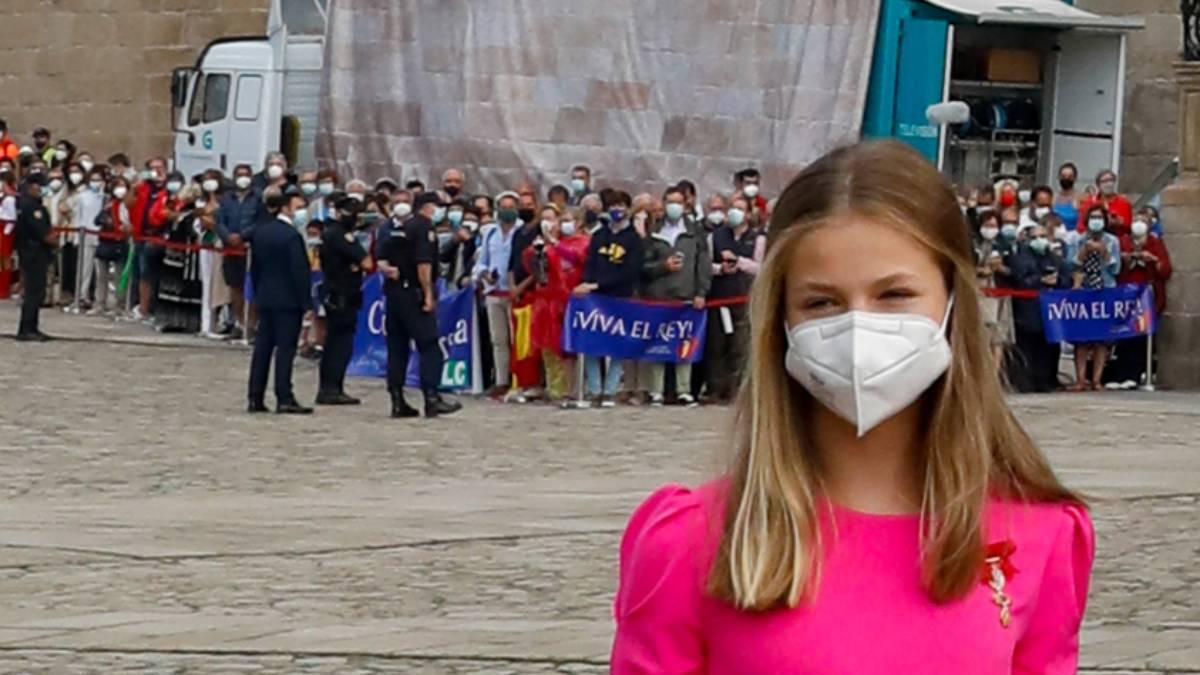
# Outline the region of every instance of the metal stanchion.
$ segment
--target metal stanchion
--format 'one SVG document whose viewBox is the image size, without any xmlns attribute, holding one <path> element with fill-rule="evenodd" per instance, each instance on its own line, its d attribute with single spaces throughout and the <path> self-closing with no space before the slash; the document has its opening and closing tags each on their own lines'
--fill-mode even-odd
<svg viewBox="0 0 1200 675">
<path fill-rule="evenodd" d="M 1145 382 L 1140 389 L 1143 391 L 1150 392 L 1157 391 L 1154 382 L 1153 349 L 1154 335 L 1148 333 L 1147 337 L 1146 365 L 1145 372 Z"/>
<path fill-rule="evenodd" d="M 585 399 L 586 374 L 585 359 L 585 355 L 581 354 L 576 354 L 576 406 L 581 408 Z"/>
<path fill-rule="evenodd" d="M 86 285 L 84 281 L 84 249 L 86 245 L 86 236 L 85 231 L 81 228 L 76 228 L 76 276 L 75 291 L 73 301 L 69 309 L 70 313 L 80 313 L 82 297 L 86 291 Z"/>
</svg>

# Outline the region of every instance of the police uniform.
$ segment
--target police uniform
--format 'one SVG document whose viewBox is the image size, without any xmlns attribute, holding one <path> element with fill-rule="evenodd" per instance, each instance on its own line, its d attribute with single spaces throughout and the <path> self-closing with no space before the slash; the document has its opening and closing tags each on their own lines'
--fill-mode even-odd
<svg viewBox="0 0 1200 675">
<path fill-rule="evenodd" d="M 362 306 L 362 269 L 368 255 L 351 230 L 346 227 L 345 218 L 352 224 L 355 217 L 352 212 L 342 220 L 328 219 L 322 234 L 320 257 L 324 280 L 321 299 L 326 313 L 326 333 L 324 349 L 320 363 L 317 403 L 327 405 L 357 405 L 360 401 L 344 394 L 345 373 L 351 359 L 359 311 Z"/>
<path fill-rule="evenodd" d="M 385 279 L 387 345 L 388 349 L 387 381 L 392 400 L 392 417 L 413 417 L 418 413 L 404 401 L 403 392 L 410 353 L 410 341 L 415 342 L 419 355 L 420 386 L 425 399 L 425 412 L 427 417 L 455 412 L 460 406 L 443 401 L 438 394 L 442 362 L 438 338 L 436 311 L 426 312 L 424 308 L 424 295 L 417 268 L 422 265 L 430 266 L 430 284 L 434 283 L 434 267 L 437 263 L 437 240 L 433 222 L 419 212 L 426 204 L 438 202 L 435 194 L 427 193 L 419 196 L 414 206 L 414 215 L 402 224 L 390 219 L 380 228 L 376 249 L 376 259 L 398 270 L 398 279 Z"/>
<path fill-rule="evenodd" d="M 27 192 L 32 187 L 26 186 L 25 191 L 18 203 L 18 215 L 16 223 L 15 242 L 19 258 L 23 292 L 23 297 L 17 339 L 25 341 L 42 341 L 49 339 L 39 330 L 39 312 L 45 296 L 47 271 L 52 258 L 53 245 L 48 241 L 52 232 L 49 214 L 40 198 L 34 197 Z"/>
</svg>

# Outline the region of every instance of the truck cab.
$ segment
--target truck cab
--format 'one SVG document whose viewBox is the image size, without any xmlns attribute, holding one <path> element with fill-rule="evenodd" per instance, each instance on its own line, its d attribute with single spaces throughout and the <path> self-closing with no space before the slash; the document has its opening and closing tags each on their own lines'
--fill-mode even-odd
<svg viewBox="0 0 1200 675">
<path fill-rule="evenodd" d="M 265 35 L 222 38 L 207 44 L 192 67 L 177 68 L 172 74 L 171 89 L 175 168 L 189 177 L 215 167 L 229 175 L 235 166 L 245 163 L 260 171 L 269 152 L 283 151 L 292 165 L 313 163 L 324 44 L 326 0 L 273 0 Z"/>
</svg>

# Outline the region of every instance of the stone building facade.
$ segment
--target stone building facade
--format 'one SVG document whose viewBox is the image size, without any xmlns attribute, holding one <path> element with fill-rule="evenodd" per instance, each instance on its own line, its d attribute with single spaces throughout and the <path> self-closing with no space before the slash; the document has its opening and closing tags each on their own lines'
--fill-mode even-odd
<svg viewBox="0 0 1200 675">
<path fill-rule="evenodd" d="M 1127 45 L 1124 125 L 1122 131 L 1121 187 L 1125 192 L 1141 194 L 1165 165 L 1178 155 L 1179 119 L 1173 63 L 1179 59 L 1182 51 L 1182 31 L 1179 0 L 1075 0 L 1075 6 L 1100 14 L 1141 16 L 1145 22 L 1145 29 L 1129 33 Z"/>
<path fill-rule="evenodd" d="M 193 64 L 200 49 L 214 38 L 232 35 L 260 35 L 265 33 L 269 0 L 3 0 L 0 4 L 0 92 L 0 117 L 6 119 L 18 142 L 28 143 L 34 126 L 47 126 L 57 138 L 66 138 L 102 159 L 113 152 L 126 151 L 137 161 L 153 153 L 168 153 L 171 147 L 169 82 L 172 68 Z"/>
<path fill-rule="evenodd" d="M 135 158 L 170 151 L 172 140 L 169 124 L 169 79 L 172 68 L 193 63 L 200 49 L 210 40 L 223 36 L 263 34 L 270 0 L 3 0 L 0 4 L 0 24 L 5 30 L 0 45 L 0 85 L 0 116 L 7 120 L 20 142 L 28 142 L 30 129 L 39 124 L 99 155 L 127 149 Z M 1129 41 L 1122 168 L 1124 190 L 1140 194 L 1160 169 L 1177 154 L 1178 122 L 1172 64 L 1179 56 L 1182 41 L 1178 0 L 1076 0 L 1075 4 L 1096 13 L 1143 16 L 1147 28 L 1130 34 Z"/>
</svg>

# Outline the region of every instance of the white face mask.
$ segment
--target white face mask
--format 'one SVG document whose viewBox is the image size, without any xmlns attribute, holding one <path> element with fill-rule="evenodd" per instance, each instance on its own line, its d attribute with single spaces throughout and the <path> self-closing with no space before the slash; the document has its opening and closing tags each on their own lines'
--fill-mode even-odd
<svg viewBox="0 0 1200 675">
<path fill-rule="evenodd" d="M 89 159 L 83 159 L 79 161 L 80 165 L 84 170 L 86 172 L 90 172 L 94 167 L 94 162 Z"/>
<path fill-rule="evenodd" d="M 665 206 L 665 214 L 668 219 L 674 221 L 678 220 L 682 217 L 684 210 L 683 204 L 675 203 L 670 203 Z"/>
<path fill-rule="evenodd" d="M 759 193 L 759 186 L 756 184 L 746 184 L 743 188 L 743 194 L 747 197 L 752 199 L 756 197 Z"/>
<path fill-rule="evenodd" d="M 1051 209 L 1048 207 L 1037 207 L 1034 211 L 1035 218 L 1040 221 L 1043 218 L 1050 213 Z"/>
<path fill-rule="evenodd" d="M 784 363 L 788 373 L 826 407 L 855 426 L 859 437 L 906 408 L 919 398 L 951 365 L 951 353 L 945 332 L 953 302 L 952 298 L 941 327 L 923 315 L 885 314 L 854 311 L 828 318 L 804 322 L 788 330 L 788 348 Z"/>
<path fill-rule="evenodd" d="M 166 185 L 167 190 L 169 194 L 174 194 L 178 192 L 182 189 L 182 183 L 175 181 L 169 181 Z"/>
<path fill-rule="evenodd" d="M 1139 220 L 1135 220 L 1131 226 L 1131 234 L 1136 239 L 1141 239 L 1147 236 L 1149 229 L 1149 227 L 1145 221 Z"/>
<path fill-rule="evenodd" d="M 737 208 L 733 208 L 729 210 L 727 215 L 729 224 L 735 228 L 741 225 L 744 221 L 745 217 L 745 212 L 741 209 Z"/>
<path fill-rule="evenodd" d="M 560 229 L 563 236 L 570 237 L 576 233 L 576 222 L 573 220 L 564 220 L 560 225 Z"/>
<path fill-rule="evenodd" d="M 1105 220 L 1101 218 L 1093 218 L 1088 220 L 1088 230 L 1093 233 L 1103 232 L 1105 229 Z"/>
<path fill-rule="evenodd" d="M 348 197 L 357 201 L 362 202 L 365 200 L 365 196 L 363 193 L 359 193 L 355 192 L 356 193 L 348 193 Z"/>
<path fill-rule="evenodd" d="M 66 160 L 69 154 L 67 150 L 63 149 L 59 149 L 55 151 L 55 157 L 59 162 Z"/>
<path fill-rule="evenodd" d="M 196 200 L 194 204 L 196 209 L 205 209 L 208 203 L 207 200 L 199 199 L 201 200 Z"/>
<path fill-rule="evenodd" d="M 412 205 L 406 202 L 398 202 L 393 207 L 392 212 L 395 217 L 400 219 L 407 218 L 412 212 Z"/>
<path fill-rule="evenodd" d="M 207 192 L 216 192 L 219 187 L 219 182 L 213 179 L 210 179 L 203 181 L 202 186 L 203 190 Z"/>
<path fill-rule="evenodd" d="M 62 189 L 63 185 L 63 181 L 59 179 L 50 180 L 48 186 L 52 192 L 56 192 Z"/>
<path fill-rule="evenodd" d="M 83 174 L 77 173 L 71 173 L 68 177 L 72 185 L 77 185 L 82 182 L 83 178 L 84 178 Z"/>
<path fill-rule="evenodd" d="M 318 190 L 322 196 L 329 196 L 335 191 L 335 187 L 333 183 L 329 182 L 323 182 L 318 185 Z"/>
<path fill-rule="evenodd" d="M 283 167 L 277 164 L 273 164 L 268 167 L 267 172 L 268 177 L 273 180 L 278 179 L 284 175 L 284 171 Z"/>
<path fill-rule="evenodd" d="M 987 241 L 992 241 L 996 239 L 999 234 L 999 228 L 992 226 L 980 227 L 980 233 L 983 239 Z"/>
<path fill-rule="evenodd" d="M 726 217 L 724 212 L 720 211 L 712 211 L 706 216 L 709 223 L 715 226 L 718 226 L 724 223 Z"/>
<path fill-rule="evenodd" d="M 128 191 L 124 186 L 120 186 L 113 189 L 113 197 L 119 200 L 123 200 L 127 195 Z"/>
<path fill-rule="evenodd" d="M 300 183 L 300 187 L 303 194 L 310 197 L 317 193 L 318 188 L 316 183 L 308 182 Z"/>
<path fill-rule="evenodd" d="M 547 220 L 542 220 L 540 224 L 540 228 L 543 236 L 547 237 L 551 237 L 553 233 L 553 229 L 554 225 L 551 221 Z"/>
<path fill-rule="evenodd" d="M 128 182 L 132 183 L 136 181 L 139 176 L 138 172 L 132 168 L 128 168 L 123 172 L 123 176 Z"/>
<path fill-rule="evenodd" d="M 252 177 L 241 175 L 243 176 L 238 176 L 235 180 L 236 187 L 240 190 L 248 190 L 252 183 Z"/>
</svg>

